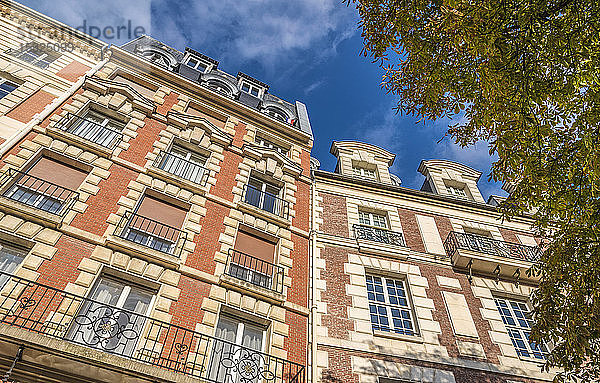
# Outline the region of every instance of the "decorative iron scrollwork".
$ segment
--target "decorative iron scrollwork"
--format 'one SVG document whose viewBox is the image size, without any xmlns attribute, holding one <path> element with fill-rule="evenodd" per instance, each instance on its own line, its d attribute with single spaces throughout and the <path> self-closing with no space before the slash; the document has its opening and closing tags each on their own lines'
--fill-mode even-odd
<svg viewBox="0 0 600 383">
<path fill-rule="evenodd" d="M 263 355 L 256 352 L 238 347 L 234 351 L 228 353 L 222 358 L 220 362 L 222 366 L 229 370 L 230 374 L 235 375 L 241 383 L 255 383 L 259 381 L 274 381 L 277 376 L 267 369 L 268 365 Z"/>
</svg>

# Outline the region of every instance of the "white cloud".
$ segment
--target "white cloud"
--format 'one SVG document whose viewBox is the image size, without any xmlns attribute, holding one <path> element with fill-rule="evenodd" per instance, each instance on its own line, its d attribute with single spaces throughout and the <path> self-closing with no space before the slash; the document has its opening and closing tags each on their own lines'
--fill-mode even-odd
<svg viewBox="0 0 600 383">
<path fill-rule="evenodd" d="M 40 12 L 58 20 L 74 28 L 85 27 L 85 32 L 110 43 L 119 45 L 134 38 L 135 27 L 142 27 L 145 34 L 151 34 L 151 0 L 138 0 L 132 1 L 112 0 L 92 1 L 70 0 L 55 0 L 51 2 L 40 0 L 24 0 L 24 4 Z M 122 38 L 116 39 L 117 28 L 120 26 L 126 28 L 119 30 Z M 102 32 L 108 27 L 106 32 L 110 34 L 110 28 L 114 31 L 112 37 Z M 90 31 L 90 27 L 97 28 Z"/>
<path fill-rule="evenodd" d="M 143 26 L 147 34 L 152 35 L 180 50 L 189 45 L 202 52 L 209 47 L 211 52 L 226 65 L 236 68 L 242 61 L 255 60 L 268 69 L 282 71 L 297 70 L 320 61 L 335 53 L 338 44 L 357 32 L 357 14 L 355 8 L 345 6 L 338 0 L 314 0 L 292 1 L 268 0 L 214 0 L 192 1 L 156 0 L 135 0 L 131 1 L 113 0 L 94 1 L 86 0 L 56 0 L 49 2 L 42 0 L 24 0 L 24 4 L 74 27 L 80 26 L 85 19 L 88 25 L 107 26 L 127 25 L 127 21 L 131 19 L 134 26 Z M 121 44 L 128 39 L 117 42 L 113 39 L 106 42 Z"/>
</svg>

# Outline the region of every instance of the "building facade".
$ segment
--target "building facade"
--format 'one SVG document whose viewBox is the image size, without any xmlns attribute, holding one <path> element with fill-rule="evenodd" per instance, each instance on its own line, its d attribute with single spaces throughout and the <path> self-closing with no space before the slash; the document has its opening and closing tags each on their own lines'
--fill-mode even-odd
<svg viewBox="0 0 600 383">
<path fill-rule="evenodd" d="M 531 231 L 532 220 L 527 217 L 516 217 L 510 221 L 502 220 L 496 208 L 502 197 L 492 196 L 486 203 L 476 185 L 481 173 L 464 165 L 444 160 L 421 161 L 418 171 L 424 175 L 423 188 L 416 190 L 401 187 L 399 178 L 389 173 L 395 155 L 375 146 L 357 142 L 334 142 L 330 152 L 338 158 L 335 172 L 320 171 L 314 160 L 313 207 L 313 273 L 312 295 L 316 307 L 314 315 L 314 378 L 322 382 L 357 383 L 425 382 L 455 383 L 482 382 L 502 383 L 551 381 L 554 375 L 540 372 L 548 346 L 528 343 L 531 321 L 528 299 L 536 284 L 535 278 L 525 272 L 539 256 L 539 241 Z"/>
<path fill-rule="evenodd" d="M 22 117 L 23 123 L 6 140 L 0 164 L 3 176 L 0 188 L 0 370 L 7 380 L 17 382 L 254 382 L 305 382 L 307 378 L 310 199 L 310 152 L 313 137 L 305 106 L 298 102 L 291 104 L 269 93 L 267 85 L 241 72 L 235 77 L 218 69 L 218 62 L 189 48 L 183 53 L 145 36 L 105 52 L 94 72 L 80 78 L 41 113 Z M 40 69 L 46 77 L 61 71 L 52 64 Z M 13 118 L 15 106 L 0 111 L 2 118 Z M 2 29 L 16 28 L 18 23 L 2 22 Z"/>
<path fill-rule="evenodd" d="M 497 206 L 503 199 L 493 195 L 486 203 L 476 185 L 482 173 L 461 164 L 442 160 L 423 161 L 417 170 L 425 176 L 422 190 L 403 188 L 400 179 L 389 172 L 395 156 L 382 148 L 359 142 L 333 142 L 331 152 L 338 160 L 334 172 L 320 170 L 318 161 L 310 157 L 313 135 L 305 104 L 287 102 L 269 92 L 269 86 L 245 73 L 230 74 L 220 70 L 218 61 L 187 47 L 183 53 L 145 35 L 119 47 L 111 47 L 18 4 L 0 0 L 0 374 L 5 382 L 162 382 L 267 383 L 546 382 L 554 376 L 539 372 L 548 346 L 528 343 L 530 322 L 528 298 L 537 282 L 525 272 L 539 256 L 539 239 L 532 233 L 530 216 L 501 221 Z"/>
<path fill-rule="evenodd" d="M 108 44 L 85 35 L 76 30 L 34 11 L 15 2 L 2 0 L 0 4 L 0 151 L 12 146 L 18 138 L 18 133 L 29 129 L 40 121 L 42 116 L 57 106 L 66 95 L 74 92 L 85 75 L 90 76 L 96 71 Z M 13 141 L 3 144 L 12 137 Z"/>
</svg>

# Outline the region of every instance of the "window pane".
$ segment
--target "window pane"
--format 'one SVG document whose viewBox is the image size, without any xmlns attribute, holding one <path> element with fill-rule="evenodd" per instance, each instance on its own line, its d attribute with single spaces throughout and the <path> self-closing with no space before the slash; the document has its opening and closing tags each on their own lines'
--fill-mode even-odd
<svg viewBox="0 0 600 383">
<path fill-rule="evenodd" d="M 504 323 L 507 329 L 508 334 L 518 355 L 526 358 L 545 359 L 545 354 L 547 354 L 547 348 L 543 345 L 538 345 L 529 340 L 532 323 L 531 314 L 527 305 L 523 302 L 500 298 L 495 298 L 495 302 Z"/>
<path fill-rule="evenodd" d="M 12 274 L 20 264 L 23 260 L 26 254 L 26 251 L 16 247 L 5 244 L 0 244 L 0 271 L 6 274 L 0 274 L 0 287 L 4 286 L 9 277 L 7 274 Z"/>
</svg>

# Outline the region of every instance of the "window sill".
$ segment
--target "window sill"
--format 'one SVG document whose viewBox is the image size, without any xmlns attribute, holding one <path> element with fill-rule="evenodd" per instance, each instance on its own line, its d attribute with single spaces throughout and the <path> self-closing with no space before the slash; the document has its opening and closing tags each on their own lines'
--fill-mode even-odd
<svg viewBox="0 0 600 383">
<path fill-rule="evenodd" d="M 181 263 L 180 258 L 136 243 L 111 234 L 106 240 L 107 246 L 119 251 L 122 251 L 134 255 L 143 259 L 163 265 L 167 267 L 176 267 Z"/>
<path fill-rule="evenodd" d="M 150 166 L 148 169 L 148 173 L 155 177 L 167 182 L 175 182 L 177 186 L 184 188 L 197 194 L 204 195 L 207 191 L 207 185 L 203 186 L 194 182 L 188 180 L 163 170 L 154 166 Z"/>
<path fill-rule="evenodd" d="M 111 149 L 104 146 L 100 145 L 76 135 L 62 130 L 56 127 L 48 126 L 46 129 L 47 134 L 52 137 L 57 138 L 63 139 L 67 142 L 81 146 L 93 153 L 105 157 L 110 157 L 118 146 L 121 141 L 117 142 L 115 148 Z"/>
<path fill-rule="evenodd" d="M 424 343 L 424 339 L 420 336 L 412 336 L 390 332 L 380 331 L 374 330 L 373 333 L 375 337 L 379 337 L 392 339 L 397 340 L 410 342 L 415 343 Z"/>
<path fill-rule="evenodd" d="M 291 219 L 287 219 L 275 214 L 262 209 L 256 207 L 243 201 L 239 201 L 237 206 L 239 210 L 255 215 L 259 216 L 263 218 L 269 222 L 288 227 L 291 226 Z"/>
<path fill-rule="evenodd" d="M 410 252 L 410 248 L 406 246 L 395 245 L 382 242 L 356 238 L 357 243 L 359 251 L 362 253 L 387 256 L 388 257 L 401 260 L 405 260 L 408 256 Z"/>
<path fill-rule="evenodd" d="M 249 282 L 244 281 L 226 274 L 222 274 L 220 278 L 220 284 L 243 293 L 253 296 L 260 299 L 264 299 L 273 302 L 282 304 L 285 300 L 285 296 L 282 294 L 269 289 L 258 286 Z"/>
<path fill-rule="evenodd" d="M 0 196 L 0 209 L 4 210 L 8 214 L 12 214 L 39 224 L 46 227 L 55 228 L 59 227 L 63 220 L 62 216 L 44 211 L 13 200 L 4 196 Z"/>
</svg>

